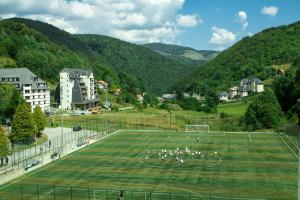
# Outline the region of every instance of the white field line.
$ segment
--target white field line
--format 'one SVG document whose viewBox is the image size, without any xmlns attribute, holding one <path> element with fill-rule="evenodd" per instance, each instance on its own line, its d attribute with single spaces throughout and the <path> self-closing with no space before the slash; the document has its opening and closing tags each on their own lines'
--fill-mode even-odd
<svg viewBox="0 0 300 200">
<path fill-rule="evenodd" d="M 291 148 L 281 136 L 279 135 L 280 138 L 285 144 L 291 152 L 296 158 L 300 158 L 299 157 Z"/>
<path fill-rule="evenodd" d="M 41 196 L 39 199 L 42 199 L 52 193 L 54 190 L 50 190 L 50 191 Z"/>
<path fill-rule="evenodd" d="M 169 131 L 172 132 L 170 131 L 174 132 L 175 131 L 169 130 L 165 130 L 151 129 L 139 129 L 141 130 L 133 129 L 123 129 L 118 131 L 125 132 L 160 132 L 164 131 L 165 132 Z"/>
<path fill-rule="evenodd" d="M 127 129 L 123 129 L 119 131 L 130 132 L 163 132 L 181 132 L 186 133 L 186 131 L 184 130 L 171 130 L 155 129 Z M 209 131 L 209 133 L 208 133 L 204 131 L 187 131 L 190 132 L 196 132 L 209 134 L 210 133 L 223 133 L 225 135 L 226 133 L 241 134 L 268 134 L 272 135 L 275 133 L 273 132 L 242 132 L 226 131 Z"/>
<path fill-rule="evenodd" d="M 30 176 L 48 168 L 56 163 L 57 162 L 50 162 L 49 164 L 44 166 L 45 167 L 40 166 L 37 170 L 31 173 L 29 173 L 19 178 L 15 178 L 17 179 L 8 184 L 1 187 L 0 190 L 1 190 L 7 187 L 12 185 L 13 184 L 18 182 Z M 122 131 L 121 130 L 117 130 L 119 131 L 116 131 L 108 135 L 103 137 L 104 138 L 101 138 L 97 141 L 93 143 L 93 144 L 103 141 L 105 139 L 118 133 Z M 63 156 L 60 159 L 60 160 L 64 160 L 70 156 L 72 155 L 69 154 L 67 154 Z M 79 152 L 83 150 L 84 148 L 85 150 L 84 146 L 83 148 L 81 148 L 77 150 L 72 152 L 72 153 L 75 152 Z"/>
<path fill-rule="evenodd" d="M 252 143 L 251 134 L 250 133 L 248 134 L 250 142 Z"/>
</svg>

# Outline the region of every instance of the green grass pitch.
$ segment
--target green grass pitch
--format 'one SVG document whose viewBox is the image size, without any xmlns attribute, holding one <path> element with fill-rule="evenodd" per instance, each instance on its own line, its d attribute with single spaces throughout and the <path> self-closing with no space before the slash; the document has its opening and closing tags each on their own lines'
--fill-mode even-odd
<svg viewBox="0 0 300 200">
<path fill-rule="evenodd" d="M 0 187 L 0 199 L 19 199 L 20 183 L 25 184 L 23 190 L 25 195 L 24 199 L 34 199 L 35 187 L 30 189 L 25 187 L 26 184 L 59 185 L 85 188 L 122 189 L 185 193 L 191 193 L 195 195 L 209 195 L 258 199 L 297 199 L 297 178 L 298 162 L 276 135 L 268 134 L 206 133 L 190 133 L 166 131 L 122 131 L 114 135 L 53 162 L 43 167 L 33 171 L 5 185 Z M 182 152 L 184 163 L 180 166 L 175 159 L 169 156 L 169 150 L 174 151 L 178 146 Z M 192 151 L 200 151 L 206 157 L 193 159 L 191 155 L 185 152 L 186 147 Z M 53 199 L 50 188 L 43 190 L 41 185 L 40 192 L 47 199 Z M 165 148 L 168 152 L 167 160 L 160 160 L 158 153 Z M 76 194 L 73 194 L 73 199 L 76 199 Z M 45 196 L 49 190 L 49 197 Z M 68 198 L 56 198 L 60 199 L 70 199 Z M 148 159 L 144 158 L 148 154 Z M 29 194 L 31 189 L 33 194 Z M 199 137 L 200 141 L 195 140 Z"/>
</svg>

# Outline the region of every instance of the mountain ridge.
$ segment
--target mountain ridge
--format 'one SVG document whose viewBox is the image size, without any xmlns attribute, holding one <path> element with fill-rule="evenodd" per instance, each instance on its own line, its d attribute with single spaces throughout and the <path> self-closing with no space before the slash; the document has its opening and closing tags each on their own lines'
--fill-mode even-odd
<svg viewBox="0 0 300 200">
<path fill-rule="evenodd" d="M 171 44 L 157 43 L 150 43 L 142 45 L 165 56 L 179 56 L 187 58 L 192 60 L 201 61 L 208 61 L 212 59 L 218 55 L 220 53 L 219 52 L 211 50 L 197 50 L 190 47 L 183 46 Z"/>
<path fill-rule="evenodd" d="M 276 70 L 271 66 L 292 63 L 300 54 L 300 21 L 290 24 L 266 29 L 250 37 L 248 36 L 244 38 L 229 48 L 222 52 L 215 58 L 179 80 L 174 86 L 177 90 L 205 93 L 209 91 L 219 91 L 226 90 L 234 85 L 238 84 L 242 78 L 255 77 L 265 80 L 270 77 L 275 76 Z"/>
<path fill-rule="evenodd" d="M 65 67 L 82 68 L 92 69 L 95 73 L 97 79 L 104 79 L 117 86 L 120 85 L 120 79 L 125 77 L 132 80 L 124 82 L 130 82 L 133 93 L 143 92 L 145 90 L 160 94 L 166 91 L 187 71 L 192 71 L 202 63 L 181 62 L 181 60 L 171 59 L 161 55 L 145 47 L 127 42 L 107 36 L 87 34 L 75 35 L 70 34 L 50 24 L 33 20 L 21 18 L 12 18 L 0 21 L 0 37 L 2 37 L 4 42 L 0 42 L 0 46 L 3 46 L 0 56 L 7 56 L 15 60 L 17 67 L 27 67 L 39 76 L 44 79 L 51 82 L 57 82 L 57 75 L 60 70 Z M 12 46 L 13 52 L 8 52 Z"/>
</svg>

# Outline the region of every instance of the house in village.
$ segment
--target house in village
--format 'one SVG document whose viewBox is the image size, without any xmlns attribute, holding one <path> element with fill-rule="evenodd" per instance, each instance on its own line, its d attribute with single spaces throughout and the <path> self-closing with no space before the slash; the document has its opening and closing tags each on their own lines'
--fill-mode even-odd
<svg viewBox="0 0 300 200">
<path fill-rule="evenodd" d="M 247 93 L 253 93 L 258 92 L 256 93 L 262 92 L 264 91 L 264 87 L 263 83 L 260 79 L 256 78 L 252 79 L 242 79 L 240 83 L 240 90 L 243 91 L 245 90 L 249 92 Z"/>
<path fill-rule="evenodd" d="M 242 98 L 247 96 L 252 93 L 259 93 L 264 91 L 264 86 L 263 82 L 259 79 L 258 78 L 248 79 L 245 78 L 240 81 L 240 86 L 235 86 L 229 89 L 228 99 L 233 99 L 237 97 L 241 97 Z M 224 96 L 223 98 L 225 98 Z"/>
<path fill-rule="evenodd" d="M 239 92 L 239 87 L 237 86 L 235 86 L 229 89 L 229 99 L 233 99 L 238 96 Z"/>
<path fill-rule="evenodd" d="M 163 94 L 162 97 L 163 102 L 164 101 L 169 100 L 173 100 L 177 97 L 176 96 L 175 94 Z"/>
<path fill-rule="evenodd" d="M 26 68 L 2 68 L 4 69 L 0 69 L 0 82 L 4 83 L 8 83 L 14 85 L 18 91 L 19 91 L 26 102 L 31 105 L 32 111 L 33 111 L 36 106 L 40 106 L 43 111 L 50 109 L 50 91 L 47 85 L 47 83 L 38 77 L 28 69 Z"/>
<path fill-rule="evenodd" d="M 109 85 L 106 81 L 102 80 L 98 81 L 97 80 L 96 87 L 97 88 L 99 88 L 101 90 L 107 90 L 108 89 L 108 85 Z"/>
<path fill-rule="evenodd" d="M 219 93 L 218 97 L 219 95 L 219 100 L 222 101 L 228 101 L 228 93 L 224 91 L 220 93 Z"/>
</svg>

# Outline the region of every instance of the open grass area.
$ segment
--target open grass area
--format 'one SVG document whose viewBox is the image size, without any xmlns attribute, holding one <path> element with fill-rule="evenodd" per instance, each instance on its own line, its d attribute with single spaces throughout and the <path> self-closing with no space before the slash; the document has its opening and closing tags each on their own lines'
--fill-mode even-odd
<svg viewBox="0 0 300 200">
<path fill-rule="evenodd" d="M 4 56 L 0 56 L 0 68 L 5 67 L 16 67 L 16 64 L 14 60 L 8 57 Z"/>
<path fill-rule="evenodd" d="M 218 107 L 218 111 L 219 113 L 223 112 L 236 117 L 241 117 L 245 114 L 247 109 L 249 105 L 249 103 L 246 103 L 242 101 L 237 101 L 239 102 L 235 102 L 223 104 L 219 104 Z"/>
<path fill-rule="evenodd" d="M 26 186 L 26 184 L 33 184 L 70 186 L 82 188 L 115 189 L 172 192 L 206 196 L 210 195 L 232 197 L 240 197 L 256 199 L 297 199 L 297 175 L 298 167 L 297 160 L 289 151 L 285 144 L 281 142 L 277 135 L 253 133 L 249 134 L 209 133 L 189 133 L 170 131 L 122 131 L 114 135 L 53 162 L 5 185 L 0 187 L 0 197 L 6 199 L 20 199 L 20 183 L 24 184 L 22 189 L 25 199 L 36 199 L 36 186 Z M 41 187 L 39 195 L 46 199 L 53 199 L 53 187 Z M 65 193 L 56 191 L 56 199 L 70 199 L 70 191 L 66 189 Z M 178 146 L 182 152 L 180 159 L 184 160 L 183 164 L 179 165 L 175 158 L 174 152 Z M 73 193 L 73 199 L 87 199 L 86 191 L 82 191 L 81 195 Z M 163 149 L 167 149 L 167 159 L 161 160 L 158 153 Z M 195 157 L 191 156 L 194 151 L 199 151 L 205 156 Z M 96 193 L 96 199 L 105 199 L 105 193 Z M 156 198 L 152 195 L 152 199 L 167 199 L 165 198 Z M 186 146 L 191 152 L 189 153 L 185 151 Z M 117 199 L 111 195 L 109 199 Z M 171 149 L 173 156 L 168 153 Z M 200 141 L 195 140 L 199 137 Z"/>
</svg>

